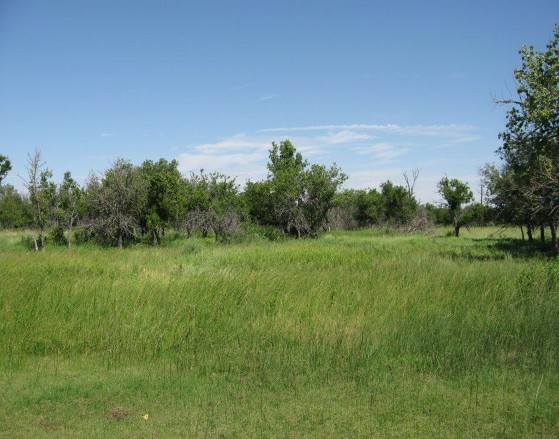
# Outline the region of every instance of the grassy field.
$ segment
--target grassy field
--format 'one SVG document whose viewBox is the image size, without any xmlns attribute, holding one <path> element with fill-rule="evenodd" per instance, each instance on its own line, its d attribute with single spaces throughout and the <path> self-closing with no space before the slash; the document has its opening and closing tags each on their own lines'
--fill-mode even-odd
<svg viewBox="0 0 559 439">
<path fill-rule="evenodd" d="M 210 240 L 175 240 L 160 248 L 140 246 L 117 250 L 87 246 L 68 249 L 51 247 L 38 255 L 23 248 L 19 233 L 0 233 L 0 438 L 268 438 L 333 437 L 372 438 L 481 438 L 558 437 L 559 428 L 559 260 L 521 243 L 515 232 L 472 228 L 456 240 L 440 230 L 433 236 L 394 234 L 380 231 L 334 232 L 315 240 L 216 245 Z"/>
</svg>

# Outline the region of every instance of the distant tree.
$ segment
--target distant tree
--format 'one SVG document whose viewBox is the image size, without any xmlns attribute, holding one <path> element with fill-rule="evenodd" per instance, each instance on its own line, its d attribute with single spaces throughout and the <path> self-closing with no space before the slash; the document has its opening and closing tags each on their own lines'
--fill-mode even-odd
<svg viewBox="0 0 559 439">
<path fill-rule="evenodd" d="M 403 176 L 408 190 L 408 194 L 410 198 L 414 198 L 414 192 L 416 183 L 419 176 L 419 172 L 420 172 L 419 168 L 414 168 L 412 171 L 411 176 L 405 171 L 403 172 Z"/>
<path fill-rule="evenodd" d="M 486 189 L 486 202 L 494 206 L 495 212 L 495 218 L 502 223 L 513 224 L 519 226 L 523 234 L 523 226 L 526 226 L 529 240 L 532 241 L 533 237 L 532 233 L 534 228 L 540 221 L 533 208 L 533 198 L 529 196 L 525 188 L 529 183 L 524 173 L 517 173 L 511 168 L 505 165 L 499 168 L 492 164 L 486 164 L 480 171 L 481 177 Z"/>
<path fill-rule="evenodd" d="M 455 236 L 458 237 L 461 224 L 460 220 L 462 211 L 462 205 L 468 203 L 473 200 L 473 193 L 469 188 L 468 184 L 456 179 L 450 179 L 443 177 L 438 184 L 438 192 L 443 197 L 445 205 L 449 212 L 453 222 Z"/>
<path fill-rule="evenodd" d="M 144 161 L 140 168 L 141 178 L 147 183 L 147 199 L 144 211 L 142 215 L 142 223 L 145 230 L 152 238 L 153 243 L 160 243 L 161 236 L 169 226 L 177 221 L 185 205 L 185 199 L 186 195 L 184 182 L 178 168 L 178 163 L 175 159 L 169 162 L 163 158 L 156 162 L 149 160 Z"/>
<path fill-rule="evenodd" d="M 302 210 L 302 202 L 304 178 L 304 173 L 307 163 L 289 140 L 285 140 L 277 144 L 272 142 L 272 147 L 269 152 L 269 161 L 267 166 L 269 172 L 268 179 L 270 186 L 272 203 L 275 216 L 278 224 L 283 231 L 289 233 L 294 230 L 299 238 L 307 228 L 306 222 Z"/>
<path fill-rule="evenodd" d="M 8 172 L 12 170 L 11 162 L 10 161 L 6 156 L 0 155 L 0 185 L 6 176 Z"/>
<path fill-rule="evenodd" d="M 96 176 L 90 176 L 86 186 L 86 191 L 88 202 L 88 214 L 89 226 L 98 234 L 121 248 L 126 240 L 134 239 L 140 236 L 141 215 L 145 208 L 147 196 L 147 184 L 141 177 L 139 170 L 128 161 L 119 158 L 111 168 L 106 171 L 102 179 Z"/>
<path fill-rule="evenodd" d="M 271 182 L 267 180 L 266 181 L 256 182 L 247 182 L 245 189 L 242 195 L 247 211 L 248 216 L 251 221 L 260 225 L 273 226 L 279 226 L 279 223 L 274 211 L 274 207 Z"/>
<path fill-rule="evenodd" d="M 207 173 L 200 169 L 199 173 L 191 173 L 190 177 L 185 179 L 186 189 L 186 209 L 179 226 L 187 231 L 188 237 L 196 230 L 206 237 L 210 231 L 214 232 L 216 241 L 226 241 L 230 234 L 238 230 L 242 217 L 243 201 L 239 193 L 239 188 L 234 179 L 217 172 Z"/>
<path fill-rule="evenodd" d="M 425 206 L 426 211 L 428 216 L 435 224 L 440 225 L 448 225 L 452 224 L 452 219 L 447 208 L 439 206 L 429 203 L 428 202 Z"/>
<path fill-rule="evenodd" d="M 209 176 L 209 184 L 208 188 L 209 196 L 209 204 L 208 217 L 210 226 L 214 233 L 216 241 L 226 241 L 230 234 L 238 230 L 240 223 L 242 206 L 239 194 L 239 188 L 234 179 L 232 179 L 220 173 L 211 173 Z"/>
<path fill-rule="evenodd" d="M 40 150 L 36 149 L 33 155 L 29 154 L 26 167 L 27 172 L 27 176 L 22 178 L 28 192 L 30 201 L 33 211 L 33 224 L 35 229 L 38 229 L 39 233 L 38 240 L 33 230 L 32 236 L 35 251 L 42 250 L 45 248 L 45 230 L 49 220 L 49 195 L 48 190 L 50 189 L 49 180 L 52 174 L 48 169 L 44 169 L 45 163 L 42 158 Z"/>
<path fill-rule="evenodd" d="M 72 244 L 72 229 L 78 220 L 81 205 L 83 198 L 83 192 L 76 181 L 72 177 L 70 171 L 64 173 L 63 181 L 59 188 L 58 195 L 58 199 L 61 218 L 67 230 L 67 236 L 66 240 L 68 248 L 70 249 Z"/>
<path fill-rule="evenodd" d="M 31 207 L 27 199 L 26 199 L 11 185 L 0 186 L 0 227 L 5 228 L 22 228 L 32 226 L 33 222 Z"/>
<path fill-rule="evenodd" d="M 316 237 L 327 221 L 327 216 L 329 211 L 334 205 L 334 198 L 339 188 L 347 178 L 345 174 L 335 164 L 329 169 L 322 165 L 313 164 L 303 175 L 303 195 L 301 198 L 302 211 L 308 230 L 308 234 L 313 237 Z"/>
<path fill-rule="evenodd" d="M 389 180 L 381 184 L 381 192 L 384 203 L 384 220 L 389 224 L 396 225 L 400 225 L 404 224 L 412 219 L 417 209 L 418 204 L 414 197 L 410 196 L 410 192 L 403 186 L 395 185 Z"/>
<path fill-rule="evenodd" d="M 211 228 L 210 219 L 210 195 L 209 191 L 210 181 L 210 176 L 202 170 L 198 173 L 191 173 L 188 178 L 183 179 L 183 183 L 185 188 L 185 201 L 184 208 L 177 223 L 177 227 L 186 231 L 189 238 L 193 232 L 197 231 L 201 233 L 203 237 L 206 237 Z"/>
<path fill-rule="evenodd" d="M 269 189 L 271 203 L 277 224 L 284 232 L 294 234 L 299 238 L 303 236 L 310 236 L 315 237 L 328 221 L 328 212 L 334 205 L 334 197 L 346 177 L 335 164 L 329 168 L 321 165 L 312 165 L 309 169 L 307 162 L 288 139 L 277 144 L 274 142 L 269 152 L 268 175 L 267 185 L 258 189 Z"/>
</svg>

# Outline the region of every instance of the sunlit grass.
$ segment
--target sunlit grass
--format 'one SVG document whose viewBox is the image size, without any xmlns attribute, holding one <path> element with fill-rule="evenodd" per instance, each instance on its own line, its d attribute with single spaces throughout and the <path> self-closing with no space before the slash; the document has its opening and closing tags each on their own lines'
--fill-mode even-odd
<svg viewBox="0 0 559 439">
<path fill-rule="evenodd" d="M 559 263 L 545 254 L 523 255 L 518 230 L 464 229 L 461 238 L 448 237 L 441 228 L 432 236 L 397 234 L 387 231 L 332 232 L 316 240 L 217 245 L 205 240 L 175 241 L 165 247 L 136 246 L 122 250 L 77 246 L 70 251 L 52 246 L 37 254 L 22 249 L 20 236 L 14 232 L 0 234 L 0 277 L 3 287 L 0 297 L 0 397 L 0 436 L 13 437 L 348 437 L 552 437 L 557 433 L 559 418 L 558 350 L 559 346 Z M 111 418 L 107 413 L 120 405 L 128 410 L 122 421 Z"/>
</svg>

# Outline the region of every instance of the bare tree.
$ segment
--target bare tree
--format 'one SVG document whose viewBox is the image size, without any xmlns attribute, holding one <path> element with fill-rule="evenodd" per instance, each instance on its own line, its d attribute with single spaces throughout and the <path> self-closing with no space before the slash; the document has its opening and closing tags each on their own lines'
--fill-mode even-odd
<svg viewBox="0 0 559 439">
<path fill-rule="evenodd" d="M 406 171 L 403 172 L 403 176 L 405 180 L 408 192 L 409 197 L 412 198 L 414 194 L 414 188 L 420 172 L 419 168 L 413 168 L 411 178 Z"/>
<path fill-rule="evenodd" d="M 41 178 L 45 171 L 41 171 L 47 162 L 43 161 L 40 149 L 36 149 L 32 156 L 29 152 L 26 166 L 27 176 L 25 177 L 20 176 L 28 192 L 30 201 L 33 209 L 33 221 L 35 228 L 39 228 L 39 240 L 41 249 L 45 249 L 45 236 L 44 232 L 47 220 L 42 197 L 40 191 Z M 34 230 L 32 234 L 35 252 L 39 250 L 39 244 Z"/>
</svg>

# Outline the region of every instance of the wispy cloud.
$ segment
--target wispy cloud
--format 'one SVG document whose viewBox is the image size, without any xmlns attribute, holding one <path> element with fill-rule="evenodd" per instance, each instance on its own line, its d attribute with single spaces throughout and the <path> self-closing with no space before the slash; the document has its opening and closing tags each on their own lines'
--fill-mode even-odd
<svg viewBox="0 0 559 439">
<path fill-rule="evenodd" d="M 358 141 L 366 140 L 371 139 L 372 136 L 365 134 L 361 134 L 354 131 L 346 130 L 341 130 L 343 131 L 338 131 L 319 138 L 320 140 L 325 142 L 329 144 L 337 144 L 352 143 Z"/>
<path fill-rule="evenodd" d="M 233 87 L 232 89 L 236 91 L 239 91 L 247 89 L 250 87 L 250 84 L 248 83 L 244 84 L 241 84 Z"/>
<path fill-rule="evenodd" d="M 274 99 L 278 97 L 278 94 L 266 94 L 259 96 L 257 99 L 257 101 L 266 101 Z"/>
<path fill-rule="evenodd" d="M 371 154 L 380 159 L 386 161 L 394 159 L 406 153 L 410 149 L 402 148 L 400 149 L 389 143 L 377 143 L 372 145 L 364 147 L 358 147 L 354 148 L 357 154 L 364 155 Z"/>
<path fill-rule="evenodd" d="M 115 137 L 119 135 L 115 133 L 101 133 L 100 132 L 99 137 L 108 138 Z"/>
<path fill-rule="evenodd" d="M 466 150 L 462 146 L 447 153 L 440 149 L 444 146 L 460 145 L 480 139 L 478 127 L 468 125 L 409 125 L 387 124 L 333 124 L 280 128 L 269 128 L 250 133 L 239 133 L 208 143 L 179 146 L 178 155 L 179 167 L 182 172 L 197 171 L 202 168 L 208 171 L 220 171 L 232 177 L 237 177 L 239 183 L 265 178 L 267 171 L 268 152 L 273 142 L 289 138 L 306 159 L 313 163 L 331 164 L 336 161 L 350 177 L 345 187 L 377 187 L 389 178 L 397 184 L 404 184 L 402 172 L 417 167 L 423 168 L 417 186 L 417 194 L 423 200 L 429 201 L 436 198 L 436 183 L 445 172 L 459 169 L 456 156 Z M 459 163 L 466 164 L 463 158 Z"/>
<path fill-rule="evenodd" d="M 341 125 L 315 125 L 296 127 L 266 128 L 259 132 L 288 132 L 339 130 L 368 131 L 410 136 L 456 137 L 464 135 L 477 130 L 477 127 L 472 125 L 458 125 L 454 124 L 444 125 L 409 125 L 387 124 L 345 124 Z"/>
</svg>

